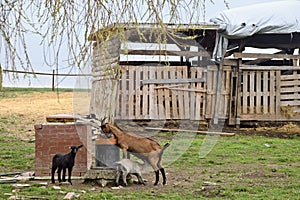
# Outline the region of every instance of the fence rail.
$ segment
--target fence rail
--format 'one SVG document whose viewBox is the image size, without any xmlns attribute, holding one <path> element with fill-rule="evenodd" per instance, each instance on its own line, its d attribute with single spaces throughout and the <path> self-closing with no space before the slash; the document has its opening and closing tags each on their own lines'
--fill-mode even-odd
<svg viewBox="0 0 300 200">
<path fill-rule="evenodd" d="M 79 74 L 55 73 L 55 70 L 52 71 L 52 73 L 38 72 L 31 71 L 33 72 L 27 71 L 12 70 L 6 69 L 2 69 L 1 65 L 0 67 L 0 90 L 2 90 L 3 86 L 2 87 L 3 75 L 1 74 L 6 73 L 12 73 L 25 74 L 34 75 L 34 76 L 38 75 L 47 76 L 51 76 L 52 78 L 52 90 L 54 91 L 55 86 L 54 88 L 55 77 L 59 76 L 68 77 L 75 77 L 73 76 L 80 77 L 84 77 L 91 76 L 91 74 Z"/>
</svg>

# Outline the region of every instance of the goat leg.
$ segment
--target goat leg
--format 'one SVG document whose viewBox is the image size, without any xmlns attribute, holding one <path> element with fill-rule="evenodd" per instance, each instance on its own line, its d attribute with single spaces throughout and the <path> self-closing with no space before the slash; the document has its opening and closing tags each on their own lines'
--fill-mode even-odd
<svg viewBox="0 0 300 200">
<path fill-rule="evenodd" d="M 144 182 L 140 173 L 137 173 L 136 175 L 138 179 L 139 184 L 141 184 L 145 185 L 145 182 Z"/>
<path fill-rule="evenodd" d="M 62 182 L 66 182 L 66 168 L 63 168 L 62 171 L 63 171 L 62 176 Z"/>
<path fill-rule="evenodd" d="M 69 167 L 68 170 L 68 182 L 72 185 L 71 179 L 72 171 L 72 167 Z"/>
<path fill-rule="evenodd" d="M 162 172 L 163 181 L 163 185 L 166 185 L 166 177 L 164 168 L 160 168 L 161 174 Z"/>
<path fill-rule="evenodd" d="M 119 186 L 119 180 L 121 173 L 122 172 L 118 169 L 117 168 L 116 177 L 116 185 Z"/>
<path fill-rule="evenodd" d="M 155 171 L 156 179 L 154 185 L 156 186 L 158 184 L 159 180 L 159 170 L 157 170 Z"/>
<path fill-rule="evenodd" d="M 62 168 L 59 167 L 57 172 L 58 174 L 58 179 L 59 183 L 62 182 L 61 177 L 61 172 Z"/>
<path fill-rule="evenodd" d="M 55 181 L 55 177 L 54 179 L 56 169 L 58 169 L 54 166 L 52 166 L 51 176 L 51 180 L 54 185 Z"/>
<path fill-rule="evenodd" d="M 127 178 L 128 172 L 126 171 L 121 172 L 123 173 L 123 181 L 126 187 L 128 185 L 127 182 Z"/>
<path fill-rule="evenodd" d="M 123 159 L 127 159 L 127 149 L 125 148 L 122 149 L 123 153 Z"/>
</svg>

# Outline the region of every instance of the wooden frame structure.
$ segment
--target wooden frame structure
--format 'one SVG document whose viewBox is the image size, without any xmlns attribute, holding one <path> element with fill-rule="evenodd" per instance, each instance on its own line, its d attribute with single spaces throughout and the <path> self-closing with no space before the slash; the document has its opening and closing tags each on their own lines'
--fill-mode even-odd
<svg viewBox="0 0 300 200">
<path fill-rule="evenodd" d="M 230 110 L 233 110 L 230 115 L 229 120 L 230 124 L 238 124 L 244 121 L 300 121 L 300 68 L 299 63 L 300 55 L 274 54 L 240 53 L 235 53 L 236 63 L 231 66 L 238 68 L 238 74 L 235 75 L 236 83 L 235 85 L 231 85 L 231 97 L 232 102 Z M 262 59 L 264 61 L 273 59 L 277 59 L 278 66 L 272 65 L 248 65 L 249 61 L 243 61 L 243 59 L 248 59 L 250 58 Z M 286 65 L 287 62 L 291 65 Z"/>
<path fill-rule="evenodd" d="M 93 53 L 92 71 L 93 79 L 90 112 L 101 119 L 107 117 L 111 119 L 128 120 L 212 120 L 216 123 L 220 120 L 228 120 L 230 125 L 238 125 L 245 121 L 300 121 L 300 77 L 299 56 L 280 52 L 276 54 L 254 54 L 235 52 L 231 58 L 227 57 L 220 65 L 216 65 L 210 58 L 214 44 L 214 35 L 217 30 L 217 26 L 203 25 L 166 25 L 164 29 L 160 29 L 157 25 L 143 24 L 137 26 L 128 24 L 117 28 L 113 26 L 100 30 L 91 36 L 94 48 Z M 241 41 L 244 49 L 245 43 Z"/>
</svg>

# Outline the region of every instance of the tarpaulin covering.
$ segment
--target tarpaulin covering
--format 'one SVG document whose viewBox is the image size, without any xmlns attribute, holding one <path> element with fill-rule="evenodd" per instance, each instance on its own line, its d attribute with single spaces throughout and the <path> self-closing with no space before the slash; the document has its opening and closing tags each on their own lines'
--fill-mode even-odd
<svg viewBox="0 0 300 200">
<path fill-rule="evenodd" d="M 213 58 L 218 61 L 222 59 L 226 51 L 228 43 L 228 39 L 239 39 L 251 36 L 255 34 L 286 34 L 291 33 L 300 32 L 300 0 L 287 0 L 285 1 L 277 1 L 273 2 L 256 4 L 254 5 L 236 8 L 220 12 L 215 18 L 209 19 L 211 23 L 219 25 L 219 26 Z"/>
</svg>

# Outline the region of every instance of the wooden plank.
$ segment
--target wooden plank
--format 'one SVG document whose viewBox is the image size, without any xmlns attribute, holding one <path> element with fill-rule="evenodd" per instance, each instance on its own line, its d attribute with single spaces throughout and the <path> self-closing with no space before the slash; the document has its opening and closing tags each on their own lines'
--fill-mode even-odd
<svg viewBox="0 0 300 200">
<path fill-rule="evenodd" d="M 183 95 L 184 99 L 183 98 L 184 106 L 184 119 L 189 119 L 190 117 L 189 118 L 190 110 L 190 102 L 189 91 L 185 90 L 181 90 L 183 91 Z M 187 79 L 188 77 L 188 67 L 186 66 L 182 66 L 182 74 L 184 79 Z M 182 89 L 188 89 L 189 85 L 190 84 L 185 84 L 184 88 Z"/>
<path fill-rule="evenodd" d="M 200 93 L 204 93 L 207 91 L 204 89 L 198 89 L 182 88 L 168 87 L 166 86 L 157 86 L 159 87 L 154 87 L 154 89 L 165 89 L 172 90 L 177 91 L 175 90 L 180 91 L 184 91 L 193 92 Z"/>
<path fill-rule="evenodd" d="M 247 71 L 253 70 L 257 71 L 258 70 L 264 71 L 275 70 L 300 70 L 300 67 L 298 66 L 261 66 L 253 65 L 255 66 L 251 65 L 243 65 L 238 69 L 243 70 L 249 70 Z"/>
<path fill-rule="evenodd" d="M 142 88 L 142 114 L 143 118 L 148 119 L 149 119 L 149 114 L 150 116 L 149 109 L 150 109 L 149 106 L 149 85 L 143 85 Z M 149 75 L 149 67 L 145 66 L 143 66 L 143 71 L 142 69 L 143 76 L 143 80 L 146 80 L 150 78 Z"/>
<path fill-rule="evenodd" d="M 178 99 L 179 115 L 179 119 L 185 119 L 184 103 L 184 95 L 183 91 L 177 91 Z M 181 66 L 177 66 L 176 68 L 177 74 L 177 79 L 183 79 L 183 68 Z"/>
<path fill-rule="evenodd" d="M 196 120 L 197 116 L 196 115 L 196 110 L 198 109 L 199 105 L 197 107 L 196 100 L 196 92 L 194 91 L 190 91 L 190 119 L 192 120 Z M 192 67 L 190 68 L 191 78 L 196 78 L 196 67 Z M 196 83 L 191 83 L 191 87 L 190 90 L 197 90 L 195 88 Z"/>
<path fill-rule="evenodd" d="M 277 121 L 275 122 L 284 121 L 291 121 L 289 122 L 295 121 L 299 121 L 299 116 L 296 115 L 294 118 L 288 118 L 282 115 L 280 116 L 266 114 L 256 115 L 258 114 L 253 114 L 251 115 L 242 115 L 240 119 L 242 121 L 249 121 L 253 120 L 258 121 Z"/>
<path fill-rule="evenodd" d="M 235 122 L 236 127 L 239 127 L 240 125 L 240 118 L 242 110 L 241 101 L 241 96 L 242 86 L 241 88 L 242 80 L 242 73 L 240 73 L 239 67 L 241 66 L 242 62 L 242 61 L 243 60 L 239 59 L 237 70 L 237 81 L 236 88 L 237 86 L 236 95 L 237 93 L 236 98 L 237 107 L 236 111 Z"/>
<path fill-rule="evenodd" d="M 248 88 L 248 71 L 243 71 L 243 85 L 242 100 L 243 103 L 242 108 L 242 114 L 247 114 L 248 112 L 248 90 L 247 92 Z"/>
<path fill-rule="evenodd" d="M 164 91 L 164 95 L 165 111 L 165 118 L 168 119 L 172 119 L 171 116 L 171 105 L 170 90 L 165 88 Z M 163 78 L 166 79 L 170 79 L 169 72 L 170 67 L 164 67 L 163 70 Z"/>
<path fill-rule="evenodd" d="M 212 71 L 212 78 L 213 82 L 212 89 L 212 117 L 216 117 L 215 116 L 218 111 L 215 106 L 215 105 L 220 102 L 215 101 L 217 100 L 216 95 L 217 97 L 218 77 L 218 68 L 215 66 L 210 66 L 210 67 Z"/>
<path fill-rule="evenodd" d="M 268 106 L 269 108 L 268 102 L 268 98 L 269 94 L 268 87 L 269 80 L 268 79 L 268 72 L 264 71 L 263 74 L 263 113 L 266 114 L 268 113 Z"/>
<path fill-rule="evenodd" d="M 157 101 L 156 100 L 157 104 L 157 109 L 158 119 L 165 119 L 165 115 L 164 98 L 164 89 L 159 89 L 161 90 L 155 90 Z M 163 68 L 160 68 L 160 67 L 156 69 L 157 77 L 156 75 L 157 80 L 162 80 L 164 79 L 162 75 L 163 71 Z"/>
<path fill-rule="evenodd" d="M 206 109 L 206 93 L 196 93 L 196 114 L 195 112 L 196 118 L 194 119 L 199 120 L 203 120 L 205 115 Z M 206 72 L 207 71 L 202 68 L 197 67 L 197 78 L 200 78 L 205 77 L 206 73 Z M 206 86 L 206 83 L 196 83 L 196 88 L 199 90 L 205 90 Z M 202 113 L 201 111 L 202 109 Z"/>
<path fill-rule="evenodd" d="M 261 86 L 262 79 L 262 75 L 261 71 L 257 71 L 256 74 L 256 113 L 259 114 L 262 112 L 261 108 L 262 104 L 261 106 L 262 89 L 262 84 Z"/>
<path fill-rule="evenodd" d="M 275 77 L 275 71 L 270 71 L 270 103 L 269 107 L 270 109 L 269 111 L 271 115 L 274 115 L 275 113 L 275 103 L 276 105 L 275 99 L 276 93 L 275 89 L 276 91 L 275 82 L 276 82 Z"/>
<path fill-rule="evenodd" d="M 224 105 L 224 101 L 222 101 L 221 96 L 221 92 L 223 80 L 223 67 L 224 66 L 220 65 L 215 73 L 216 73 L 215 84 L 215 91 L 216 91 L 214 107 L 215 112 L 214 113 L 214 118 L 213 122 L 214 124 L 218 124 L 218 121 L 220 117 L 223 117 L 220 114 L 220 110 Z"/>
<path fill-rule="evenodd" d="M 230 86 L 231 82 L 231 66 L 224 66 L 225 78 L 224 77 L 225 81 L 225 88 L 224 92 L 225 98 L 225 103 L 224 103 L 225 105 L 223 109 L 224 117 L 228 117 L 229 106 L 230 102 L 230 94 L 231 84 Z"/>
<path fill-rule="evenodd" d="M 271 60 L 269 59 L 265 59 L 261 58 L 263 59 L 257 59 L 249 61 L 248 61 L 245 63 L 243 64 L 250 65 L 260 65 L 258 64 Z M 285 51 L 278 51 L 280 52 L 276 52 L 275 54 L 285 54 Z"/>
<path fill-rule="evenodd" d="M 206 79 L 207 77 L 207 84 L 206 82 L 207 88 L 207 93 L 206 97 L 207 96 L 206 103 L 207 107 L 206 105 L 206 110 L 205 117 L 211 119 L 212 117 L 213 112 L 212 110 L 212 106 L 213 102 L 212 102 L 213 86 L 213 74 L 211 70 L 207 69 L 207 74 Z"/>
<path fill-rule="evenodd" d="M 296 85 L 300 85 L 300 80 L 290 81 L 283 81 L 285 80 L 281 81 L 281 87 L 285 87 L 292 86 L 292 87 Z"/>
<path fill-rule="evenodd" d="M 128 93 L 127 82 L 130 80 L 127 80 L 127 78 L 128 70 L 124 69 L 123 71 L 122 69 L 121 83 L 122 87 L 121 96 L 122 96 L 121 101 L 121 118 L 123 119 L 127 119 L 128 115 L 127 111 L 128 109 L 128 104 L 129 100 L 128 97 Z"/>
<path fill-rule="evenodd" d="M 282 81 L 295 80 L 300 80 L 300 74 L 297 74 L 297 72 L 298 71 L 294 71 L 293 73 L 295 74 L 292 75 L 281 75 L 281 79 Z M 296 72 L 296 74 L 294 73 L 295 72 Z"/>
<path fill-rule="evenodd" d="M 205 57 L 210 57 L 210 56 L 207 51 L 194 52 L 190 51 L 180 51 L 162 50 L 154 50 L 134 49 L 130 49 L 125 51 L 123 50 L 121 50 L 121 54 L 128 55 L 147 55 L 156 56 L 154 55 L 160 56 L 158 55 L 165 56 L 183 56 L 189 58 L 198 56 Z M 116 55 L 118 55 L 117 53 Z"/>
<path fill-rule="evenodd" d="M 135 69 L 133 66 L 129 71 L 129 77 L 128 81 L 129 85 L 129 92 L 128 90 L 129 95 L 129 99 L 128 106 L 129 104 L 128 110 L 129 108 L 128 112 L 128 115 L 129 119 L 134 119 L 134 115 L 135 101 L 134 83 L 134 77 Z"/>
<path fill-rule="evenodd" d="M 152 83 L 149 87 L 149 109 L 150 119 L 158 119 L 157 112 L 157 111 L 156 94 L 154 89 L 154 85 Z M 155 73 L 156 68 L 149 68 L 150 76 L 149 78 L 153 80 L 153 79 L 157 78 L 155 76 L 156 71 Z"/>
<path fill-rule="evenodd" d="M 230 94 L 229 99 L 230 97 L 229 110 L 229 125 L 235 125 L 235 117 L 237 113 L 237 71 L 234 67 L 231 72 L 231 76 L 230 85 L 231 86 L 230 90 Z"/>
<path fill-rule="evenodd" d="M 294 100 L 300 99 L 300 94 L 296 93 L 292 93 L 294 94 L 281 94 L 281 100 L 291 100 L 296 99 Z"/>
<path fill-rule="evenodd" d="M 250 102 L 249 107 L 249 113 L 252 114 L 254 113 L 254 98 L 256 95 L 254 89 L 255 76 L 255 72 L 250 72 L 249 81 L 250 86 L 248 87 L 250 88 L 249 93 Z"/>
<path fill-rule="evenodd" d="M 280 109 L 281 103 L 281 71 L 279 70 L 277 70 L 276 73 L 276 100 L 275 110 L 276 116 L 277 117 L 279 118 L 281 115 L 281 107 Z"/>
<path fill-rule="evenodd" d="M 175 79 L 159 79 L 161 80 L 155 79 L 143 80 L 142 83 L 143 85 L 148 84 L 180 84 L 187 83 L 187 84 L 191 83 L 206 82 L 206 79 L 203 78 L 199 79 L 184 78 L 177 78 Z M 182 75 L 180 76 L 182 77 Z"/>
<path fill-rule="evenodd" d="M 234 58 L 249 58 L 266 59 L 274 59 L 272 58 L 281 59 L 300 59 L 300 55 L 296 55 L 282 54 L 271 54 L 255 53 L 239 53 L 237 52 L 233 54 L 234 56 Z"/>
<path fill-rule="evenodd" d="M 135 94 L 136 98 L 135 107 L 135 118 L 137 119 L 141 119 L 141 67 L 139 66 L 138 65 L 135 69 L 136 73 L 136 77 L 134 81 L 135 81 Z"/>
<path fill-rule="evenodd" d="M 300 86 L 296 87 L 281 87 L 281 92 L 282 94 L 287 93 L 289 93 L 298 92 L 299 94 L 300 90 Z"/>
<path fill-rule="evenodd" d="M 177 132 L 184 132 L 195 133 L 208 135 L 212 135 L 229 136 L 234 136 L 235 134 L 236 133 L 220 132 L 204 131 L 189 130 L 183 129 L 175 129 L 161 128 L 149 127 L 144 128 L 147 130 L 156 130 L 160 131 Z"/>
<path fill-rule="evenodd" d="M 293 100 L 289 101 L 282 101 L 280 102 L 280 106 L 300 106 L 300 100 Z"/>
<path fill-rule="evenodd" d="M 224 66 L 238 66 L 238 59 L 225 58 L 222 63 Z"/>
<path fill-rule="evenodd" d="M 173 91 L 169 94 L 171 95 L 172 105 L 172 113 L 171 111 L 173 119 L 178 119 L 178 109 L 179 111 L 178 105 L 178 101 L 177 92 Z M 175 79 L 176 75 L 177 71 L 176 73 L 176 67 L 170 67 L 170 77 L 171 79 Z"/>
</svg>

